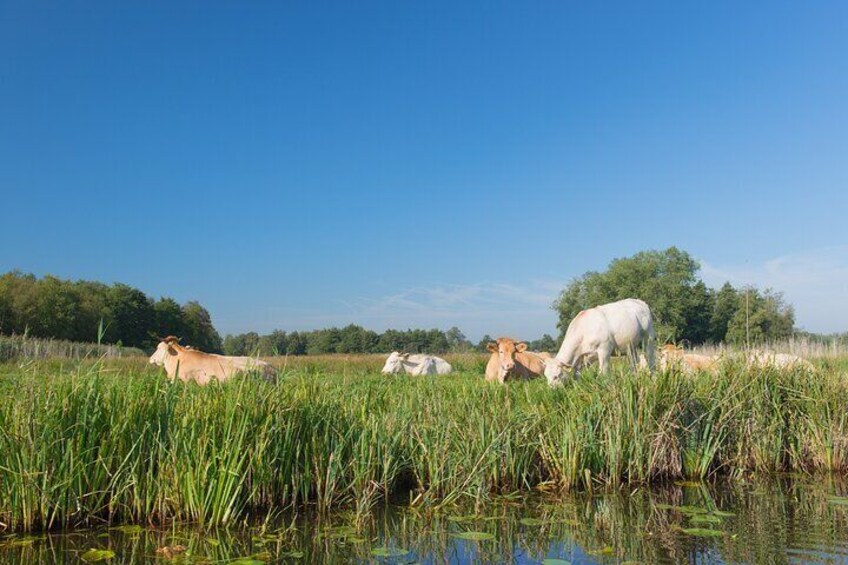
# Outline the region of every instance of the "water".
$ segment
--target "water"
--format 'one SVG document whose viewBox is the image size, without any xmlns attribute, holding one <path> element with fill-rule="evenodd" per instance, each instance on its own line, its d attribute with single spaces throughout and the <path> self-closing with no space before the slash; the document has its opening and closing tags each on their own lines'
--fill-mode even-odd
<svg viewBox="0 0 848 565">
<path fill-rule="evenodd" d="M 191 526 L 102 528 L 32 536 L 0 534 L 0 563 L 187 563 L 490 563 L 597 563 L 848 563 L 848 497 L 848 485 L 833 478 L 784 477 L 778 480 L 713 484 L 688 483 L 594 495 L 503 497 L 478 508 L 457 506 L 436 511 L 395 505 L 381 506 L 365 518 L 347 510 L 327 516 L 303 513 L 266 524 L 207 530 Z"/>
</svg>

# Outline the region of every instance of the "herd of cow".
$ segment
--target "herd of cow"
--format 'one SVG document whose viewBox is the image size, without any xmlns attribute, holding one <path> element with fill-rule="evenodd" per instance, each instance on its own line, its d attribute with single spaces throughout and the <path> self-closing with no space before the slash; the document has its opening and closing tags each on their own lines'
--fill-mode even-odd
<svg viewBox="0 0 848 565">
<path fill-rule="evenodd" d="M 633 370 L 639 366 L 653 372 L 655 365 L 655 337 L 651 310 L 643 300 L 626 299 L 581 311 L 569 324 L 562 344 L 556 356 L 543 352 L 528 351 L 525 343 L 504 337 L 488 344 L 487 348 L 491 355 L 486 367 L 485 380 L 503 383 L 508 380 L 533 378 L 544 375 L 551 387 L 563 383 L 569 375 L 578 376 L 580 369 L 590 363 L 597 362 L 601 373 L 609 372 L 611 356 L 616 352 L 625 353 Z M 206 384 L 213 379 L 223 381 L 240 372 L 257 372 L 267 379 L 274 379 L 277 371 L 268 363 L 255 358 L 208 354 L 180 344 L 178 338 L 172 336 L 162 339 L 149 361 L 165 368 L 169 378 Z M 392 352 L 382 369 L 383 373 L 394 374 L 405 372 L 413 375 L 448 374 L 453 370 L 448 361 L 432 355 Z M 675 366 L 686 372 L 717 370 L 722 360 L 719 356 L 687 353 L 675 345 L 665 345 L 659 349 L 660 368 L 666 369 Z M 783 368 L 800 367 L 813 370 L 812 364 L 798 356 L 782 353 L 752 352 L 746 355 L 745 362 L 751 365 Z"/>
</svg>

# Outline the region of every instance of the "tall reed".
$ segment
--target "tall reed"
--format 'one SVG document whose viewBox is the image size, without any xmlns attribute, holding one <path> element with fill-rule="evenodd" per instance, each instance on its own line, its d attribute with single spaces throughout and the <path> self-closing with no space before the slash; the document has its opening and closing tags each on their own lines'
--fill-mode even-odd
<svg viewBox="0 0 848 565">
<path fill-rule="evenodd" d="M 310 503 L 324 509 L 349 504 L 362 514 L 379 501 L 401 493 L 419 506 L 485 500 L 494 494 L 539 488 L 547 490 L 592 489 L 686 477 L 703 479 L 722 474 L 847 471 L 848 467 L 848 384 L 843 373 L 826 365 L 817 372 L 760 370 L 729 364 L 719 374 L 633 373 L 623 370 L 602 377 L 589 370 L 577 381 L 552 390 L 542 381 L 496 385 L 484 382 L 476 370 L 441 377 L 380 376 L 373 367 L 340 370 L 331 362 L 285 370 L 276 385 L 245 378 L 206 387 L 172 382 L 143 365 L 105 361 L 66 367 L 43 363 L 20 368 L 0 365 L 0 529 L 34 530 L 120 521 L 161 522 L 182 520 L 214 525 Z"/>
</svg>

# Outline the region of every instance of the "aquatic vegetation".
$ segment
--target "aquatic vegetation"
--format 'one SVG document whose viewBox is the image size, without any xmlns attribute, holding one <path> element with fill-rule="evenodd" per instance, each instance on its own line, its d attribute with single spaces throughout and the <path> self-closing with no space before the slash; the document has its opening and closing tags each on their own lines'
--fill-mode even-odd
<svg viewBox="0 0 848 565">
<path fill-rule="evenodd" d="M 332 358 L 284 370 L 276 385 L 246 378 L 207 387 L 168 381 L 139 362 L 123 360 L 67 365 L 48 363 L 0 366 L 0 522 L 11 531 L 34 531 L 106 524 L 193 522 L 204 526 L 225 525 L 307 506 L 323 512 L 344 506 L 361 519 L 380 502 L 401 495 L 415 507 L 449 509 L 460 503 L 497 500 L 514 505 L 517 493 L 608 489 L 665 480 L 681 481 L 679 488 L 699 492 L 697 479 L 790 471 L 801 474 L 848 470 L 848 455 L 843 438 L 848 437 L 848 383 L 839 372 L 752 370 L 731 365 L 718 375 L 663 372 L 652 375 L 619 371 L 603 377 L 588 369 L 579 380 L 554 390 L 541 381 L 494 386 L 473 372 L 415 378 L 377 375 L 369 365 L 336 367 Z M 580 525 L 585 518 L 575 512 L 518 523 L 529 529 Z M 723 517 L 714 506 L 672 505 L 679 514 Z M 461 523 L 482 519 L 474 512 L 446 518 Z M 359 532 L 333 536 L 338 539 L 364 538 Z M 135 529 L 119 533 L 138 535 Z"/>
</svg>

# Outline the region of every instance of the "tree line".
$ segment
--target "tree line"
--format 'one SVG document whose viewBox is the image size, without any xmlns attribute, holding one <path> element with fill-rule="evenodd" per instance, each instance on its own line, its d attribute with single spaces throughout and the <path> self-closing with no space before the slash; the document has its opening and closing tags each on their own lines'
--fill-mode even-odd
<svg viewBox="0 0 848 565">
<path fill-rule="evenodd" d="M 140 290 L 120 283 L 110 285 L 86 280 L 70 281 L 48 275 L 41 278 L 18 271 L 12 271 L 0 276 L 0 333 L 7 335 L 26 335 L 79 342 L 97 342 L 149 349 L 155 346 L 157 336 L 176 335 L 200 349 L 212 352 L 222 352 L 222 340 L 212 323 L 210 313 L 195 300 L 181 305 L 171 298 L 163 297 L 155 300 Z"/>
<path fill-rule="evenodd" d="M 663 251 L 643 251 L 630 257 L 613 260 L 604 272 L 587 272 L 570 282 L 553 305 L 559 314 L 560 337 L 564 336 L 569 323 L 581 310 L 601 304 L 632 297 L 642 298 L 651 307 L 659 343 L 687 341 L 692 344 L 712 343 L 755 344 L 791 337 L 796 332 L 793 306 L 786 303 L 781 293 L 769 289 L 761 290 L 753 287 L 735 288 L 728 282 L 719 289 L 711 289 L 698 277 L 699 263 L 684 251 L 671 247 Z"/>
<path fill-rule="evenodd" d="M 13 270 L 0 277 L 0 334 L 21 334 L 80 342 L 100 342 L 149 349 L 155 345 L 155 336 L 175 335 L 200 350 L 237 355 L 295 355 L 341 353 L 386 353 L 392 351 L 441 353 L 487 350 L 488 334 L 475 345 L 458 328 L 389 330 L 380 333 L 355 325 L 299 332 L 276 330 L 264 336 L 254 332 L 220 337 L 207 310 L 194 300 L 181 305 L 168 296 L 155 300 L 138 289 L 119 283 L 109 285 L 91 281 L 70 281 L 48 275 L 41 278 Z M 796 336 L 794 311 L 779 292 L 751 287 L 737 288 L 726 282 L 720 289 L 711 289 L 697 276 L 701 266 L 686 252 L 673 247 L 660 251 L 646 251 L 612 261 L 604 272 L 589 271 L 569 283 L 552 306 L 559 314 L 558 339 L 548 335 L 527 343 L 531 350 L 555 352 L 571 320 L 583 309 L 625 298 L 640 297 L 652 307 L 658 342 L 755 344 Z"/>
<path fill-rule="evenodd" d="M 470 351 L 474 348 L 457 327 L 445 331 L 437 329 L 424 330 L 420 329 L 396 330 L 390 329 L 380 333 L 352 324 L 342 328 L 335 327 L 311 331 L 291 332 L 276 330 L 264 336 L 254 332 L 225 336 L 223 343 L 224 352 L 229 355 L 307 355 L 341 353 L 384 353 L 394 351 L 440 353 Z"/>
</svg>

